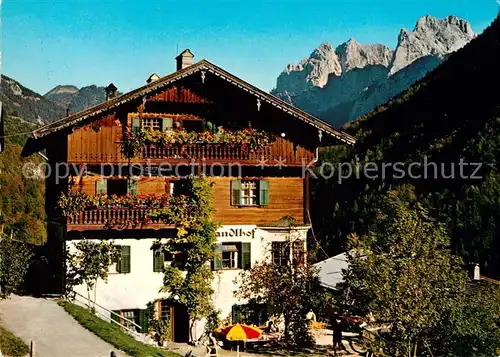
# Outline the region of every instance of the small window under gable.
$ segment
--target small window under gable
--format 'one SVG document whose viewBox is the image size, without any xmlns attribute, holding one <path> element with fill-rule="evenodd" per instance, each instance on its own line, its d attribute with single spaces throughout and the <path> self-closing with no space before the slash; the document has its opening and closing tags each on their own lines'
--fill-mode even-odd
<svg viewBox="0 0 500 357">
<path fill-rule="evenodd" d="M 146 129 L 147 130 L 151 130 L 164 131 L 173 129 L 174 123 L 174 121 L 172 117 L 146 117 L 142 119 L 142 128 Z"/>
<path fill-rule="evenodd" d="M 161 118 L 145 118 L 147 119 L 143 119 L 142 127 L 147 130 L 162 130 L 162 122 Z"/>
</svg>

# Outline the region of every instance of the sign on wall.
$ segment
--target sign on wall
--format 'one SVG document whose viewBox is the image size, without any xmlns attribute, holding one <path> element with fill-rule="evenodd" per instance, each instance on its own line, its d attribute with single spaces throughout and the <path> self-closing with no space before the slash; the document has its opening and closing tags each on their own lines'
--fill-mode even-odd
<svg viewBox="0 0 500 357">
<path fill-rule="evenodd" d="M 255 231 L 254 229 L 242 228 L 222 228 L 218 230 L 217 231 L 217 237 L 220 238 L 254 238 Z"/>
</svg>

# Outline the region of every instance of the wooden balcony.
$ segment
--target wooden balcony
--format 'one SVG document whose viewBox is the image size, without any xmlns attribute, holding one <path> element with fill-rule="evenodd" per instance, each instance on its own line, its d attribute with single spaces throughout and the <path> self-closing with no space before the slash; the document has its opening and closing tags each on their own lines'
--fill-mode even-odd
<svg viewBox="0 0 500 357">
<path fill-rule="evenodd" d="M 280 163 L 283 166 L 297 166 L 308 165 L 314 158 L 314 152 L 301 147 L 296 147 L 289 141 L 280 137 L 270 145 L 253 152 L 239 145 L 205 144 L 168 145 L 163 147 L 147 146 L 143 148 L 141 155 L 130 159 L 123 155 L 121 148 L 121 142 L 116 140 L 116 133 L 104 136 L 106 128 L 101 128 L 101 133 L 95 133 L 91 131 L 78 133 L 79 137 L 75 134 L 68 139 L 68 163 L 83 164 L 111 164 L 144 163 L 149 162 L 153 164 L 189 164 L 194 161 L 199 162 L 203 161 L 207 164 L 216 163 L 223 165 L 236 164 L 254 166 L 274 166 Z M 82 137 L 86 135 L 92 138 Z"/>
<path fill-rule="evenodd" d="M 100 230 L 109 229 L 155 229 L 153 230 L 174 228 L 173 225 L 166 224 L 157 218 L 152 218 L 145 225 L 144 221 L 148 214 L 158 209 L 140 208 L 100 208 L 86 210 L 76 215 L 67 217 L 67 231 L 74 231 Z"/>
<path fill-rule="evenodd" d="M 215 144 L 188 144 L 183 146 L 175 145 L 170 145 L 162 147 L 148 146 L 144 147 L 142 154 L 143 159 L 155 161 L 172 161 L 199 160 L 227 162 L 249 161 L 256 162 L 263 160 L 272 158 L 272 153 L 270 147 L 263 148 L 256 152 L 252 152 L 245 148 L 240 146 L 234 146 Z"/>
<path fill-rule="evenodd" d="M 170 162 L 168 163 L 184 163 L 194 161 L 204 161 L 208 163 L 252 165 L 259 165 L 274 166 L 279 163 L 283 166 L 299 166 L 309 164 L 313 159 L 312 153 L 301 148 L 294 150 L 284 145 L 288 142 L 281 141 L 255 151 L 251 151 L 247 148 L 239 145 L 209 144 L 199 144 L 169 145 L 160 147 L 150 146 L 144 146 L 142 153 L 142 159 L 154 163 Z"/>
</svg>

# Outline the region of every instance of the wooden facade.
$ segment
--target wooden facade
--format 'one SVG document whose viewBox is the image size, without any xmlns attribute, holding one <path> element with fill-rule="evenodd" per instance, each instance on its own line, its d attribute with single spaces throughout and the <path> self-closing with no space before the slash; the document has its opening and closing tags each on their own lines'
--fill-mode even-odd
<svg viewBox="0 0 500 357">
<path fill-rule="evenodd" d="M 314 165 L 319 147 L 324 143 L 354 143 L 354 138 L 331 127 L 320 120 L 258 89 L 205 60 L 203 60 L 164 77 L 157 79 L 138 89 L 117 97 L 111 96 L 106 102 L 50 124 L 37 130 L 25 146 L 24 155 L 45 149 L 52 169 L 62 164 L 69 164 L 71 175 L 63 178 L 51 176 L 47 179 L 46 202 L 52 268 L 60 285 L 54 291 L 63 290 L 62 254 L 64 242 L 73 232 L 84 238 L 87 233 L 104 236 L 130 235 L 141 239 L 141 230 L 147 230 L 144 236 L 154 230 L 156 238 L 171 233 L 173 227 L 153 219 L 147 227 L 124 225 L 120 222 L 136 221 L 152 212 L 147 208 L 126 209 L 122 208 L 91 209 L 69 217 L 62 217 L 57 205 L 60 196 L 74 190 L 91 196 L 96 194 L 96 182 L 109 175 L 105 171 L 118 165 L 129 169 L 124 177 L 130 177 L 130 167 L 143 164 L 153 168 L 148 175 L 137 178 L 137 187 L 133 194 L 172 194 L 172 183 L 179 179 L 175 173 L 164 177 L 159 170 L 162 165 L 185 166 L 184 175 L 190 165 L 198 165 L 195 174 L 206 173 L 200 166 L 211 165 L 225 169 L 235 167 L 240 170 L 224 172 L 221 176 L 209 173 L 214 189 L 215 220 L 223 225 L 269 226 L 287 216 L 302 224 L 308 224 L 309 183 L 302 167 Z M 144 144 L 132 155 L 125 149 L 130 142 L 130 133 L 139 130 L 180 131 L 200 133 L 212 132 L 216 133 L 221 130 L 234 133 L 256 130 L 272 138 L 271 142 L 250 149 L 241 144 L 211 142 Z M 118 179 L 117 173 L 107 179 Z M 109 221 L 119 222 L 111 227 Z M 240 201 L 235 203 L 235 193 Z"/>
<path fill-rule="evenodd" d="M 225 225 L 250 225 L 254 224 L 259 225 L 266 225 L 277 221 L 284 217 L 289 216 L 299 222 L 305 222 L 304 211 L 304 192 L 303 188 L 304 182 L 301 177 L 262 177 L 262 179 L 269 181 L 269 205 L 262 207 L 238 207 L 230 204 L 230 186 L 231 178 L 221 177 L 215 177 L 211 179 L 214 184 L 214 202 L 215 212 L 214 219 L 219 222 Z"/>
<path fill-rule="evenodd" d="M 309 164 L 313 160 L 314 152 L 279 136 L 275 136 L 275 141 L 270 145 L 254 152 L 245 151 L 241 147 L 218 144 L 201 144 L 171 145 L 159 147 L 151 146 L 144 146 L 139 157 L 130 158 L 123 154 L 122 145 L 124 138 L 124 126 L 116 119 L 117 115 L 113 114 L 104 120 L 104 125 L 92 123 L 76 130 L 67 136 L 68 157 L 67 162 L 71 164 L 126 164 L 130 162 L 160 164 L 164 163 L 179 164 L 191 163 L 193 160 L 208 163 L 216 162 L 225 165 L 236 163 L 240 163 L 244 165 L 260 165 L 264 159 L 269 165 L 279 160 L 286 166 L 301 166 Z M 175 117 L 176 114 L 163 113 L 163 117 Z"/>
<path fill-rule="evenodd" d="M 231 203 L 231 181 L 239 177 L 213 177 L 209 178 L 214 187 L 213 200 L 215 211 L 214 220 L 223 225 L 262 225 L 271 224 L 285 217 L 290 217 L 299 222 L 307 222 L 304 205 L 308 195 L 306 183 L 301 177 L 264 177 L 242 177 L 243 180 L 266 180 L 269 184 L 269 204 L 265 206 L 256 205 L 251 207 L 236 206 Z M 76 216 L 68 218 L 67 225 L 68 231 L 100 230 L 105 229 L 105 222 L 115 220 L 125 221 L 138 219 L 153 211 L 146 209 L 96 209 L 85 211 Z M 169 194 L 171 182 L 176 182 L 177 178 L 149 177 L 142 177 L 137 179 L 137 194 Z M 96 189 L 97 182 L 101 180 L 101 176 L 91 176 L 80 179 L 76 178 L 70 190 L 79 191 L 91 196 L 97 194 Z M 173 228 L 158 221 L 154 221 L 146 227 L 128 227 L 135 229 L 147 228 L 152 229 L 165 229 Z M 117 228 L 124 229 L 119 226 Z"/>
</svg>

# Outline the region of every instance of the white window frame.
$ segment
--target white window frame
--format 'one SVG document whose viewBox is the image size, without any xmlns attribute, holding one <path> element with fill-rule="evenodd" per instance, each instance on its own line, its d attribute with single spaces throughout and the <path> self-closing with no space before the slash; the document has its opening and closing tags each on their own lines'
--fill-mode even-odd
<svg viewBox="0 0 500 357">
<path fill-rule="evenodd" d="M 258 198 L 259 193 L 258 186 L 258 180 L 241 180 L 241 187 L 240 191 L 241 199 L 241 206 L 258 206 Z"/>
</svg>

